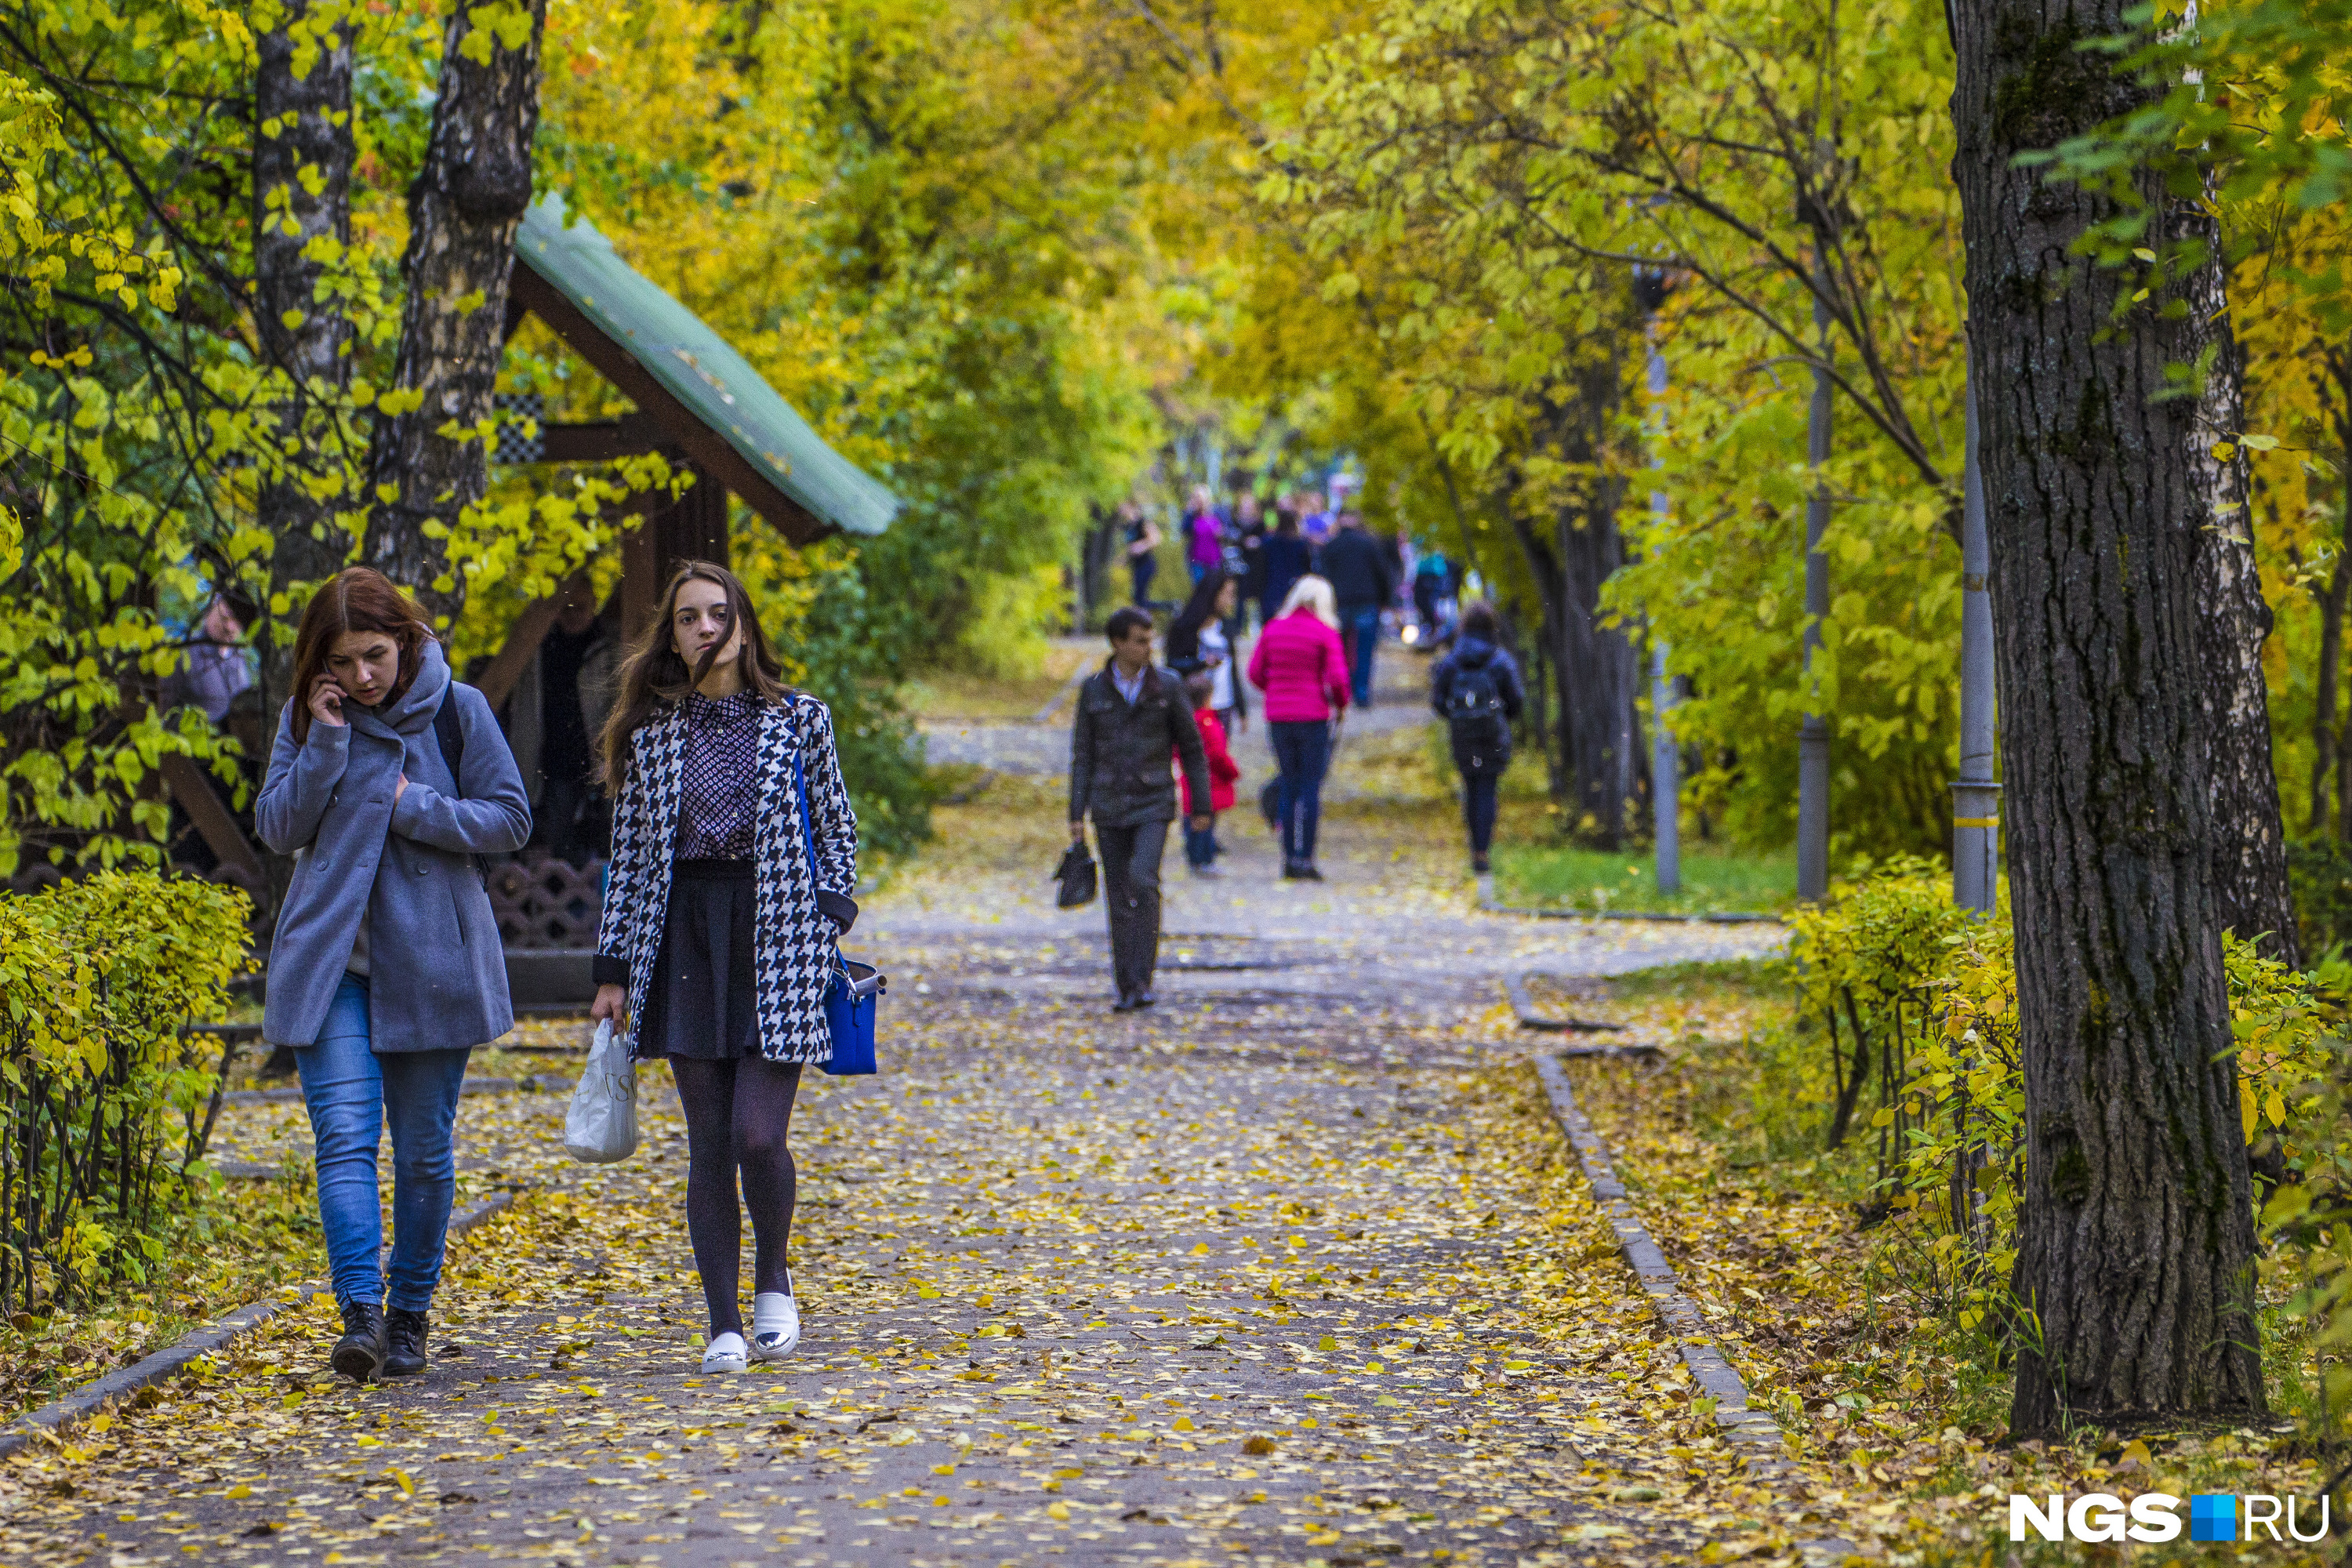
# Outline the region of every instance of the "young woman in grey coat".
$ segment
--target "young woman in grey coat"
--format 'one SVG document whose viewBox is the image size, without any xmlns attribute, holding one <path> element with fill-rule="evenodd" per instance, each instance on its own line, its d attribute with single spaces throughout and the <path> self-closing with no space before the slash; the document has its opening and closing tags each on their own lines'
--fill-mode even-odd
<svg viewBox="0 0 2352 1568">
<path fill-rule="evenodd" d="M 263 842 L 297 860 L 269 952 L 264 1038 L 293 1047 L 314 1135 L 320 1206 L 344 1332 L 331 1352 L 334 1369 L 356 1379 L 420 1373 L 455 1190 L 454 1120 L 469 1051 L 513 1027 L 501 946 L 478 856 L 519 849 L 529 838 L 531 815 L 517 766 L 483 695 L 457 682 L 419 608 L 379 572 L 352 566 L 321 585 L 303 615 L 295 646 L 295 699 L 286 705 L 255 816 Z M 393 1136 L 394 1238 L 388 1281 L 380 1266 L 383 1228 L 376 1152 L 386 1119 Z"/>
<path fill-rule="evenodd" d="M 633 1058 L 668 1059 L 688 1131 L 688 1226 L 710 1320 L 703 1372 L 728 1374 L 791 1353 L 801 1332 L 787 1258 L 797 1178 L 787 1140 L 803 1066 L 830 1060 L 832 1046 L 822 1002 L 837 962 L 837 939 L 855 921 L 856 829 L 824 703 L 787 688 L 740 582 L 721 566 L 689 561 L 667 586 L 656 619 L 627 657 L 604 742 L 606 788 L 617 792 L 610 873 L 599 926 L 594 1017 L 625 1021 Z M 752 1330 L 747 1342 L 740 1309 L 739 1176 L 755 1235 Z"/>
</svg>

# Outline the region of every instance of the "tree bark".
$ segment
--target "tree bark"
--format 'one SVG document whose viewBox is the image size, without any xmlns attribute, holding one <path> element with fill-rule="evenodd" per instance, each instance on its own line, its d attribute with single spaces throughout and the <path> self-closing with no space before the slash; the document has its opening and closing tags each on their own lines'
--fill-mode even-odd
<svg viewBox="0 0 2352 1568">
<path fill-rule="evenodd" d="M 1573 496 L 1554 510 L 1546 528 L 1514 506 L 1510 521 L 1544 607 L 1542 633 L 1559 700 L 1551 771 L 1553 796 L 1563 807 L 1572 837 L 1612 850 L 1621 847 L 1635 816 L 1648 762 L 1641 753 L 1637 700 L 1641 658 L 1627 627 L 1601 625 L 1601 585 L 1625 562 L 1624 542 L 1617 521 L 1624 484 L 1606 468 L 1620 397 L 1622 369 L 1613 351 L 1589 355 L 1543 417 L 1536 435 L 1543 453 L 1580 473 Z"/>
<path fill-rule="evenodd" d="M 1560 721 L 1570 826 L 1580 838 L 1612 851 L 1622 847 L 1637 809 L 1636 778 L 1642 771 L 1636 707 L 1639 657 L 1625 626 L 1601 625 L 1601 585 L 1626 560 L 1614 503 L 1622 487 L 1601 478 L 1580 505 L 1561 510 L 1554 532 L 1562 583 L 1555 655 L 1562 699 Z"/>
<path fill-rule="evenodd" d="M 372 510 L 362 557 L 415 593 L 436 617 L 455 617 L 466 586 L 447 562 L 446 537 L 465 510 L 487 494 L 488 451 L 483 427 L 492 414 L 516 233 L 530 197 L 545 0 L 532 0 L 528 39 L 510 46 L 457 5 L 446 22 L 439 88 L 425 159 L 409 193 L 410 241 L 402 265 L 407 289 L 392 388 L 394 394 L 423 395 L 415 407 L 379 416 L 368 463 Z"/>
<path fill-rule="evenodd" d="M 278 26 L 258 34 L 252 163 L 255 327 L 263 363 L 285 375 L 288 388 L 274 410 L 281 446 L 257 475 L 257 522 L 272 542 L 271 595 L 283 608 L 265 619 L 261 641 L 264 710 L 271 722 L 288 695 L 292 666 L 291 638 L 274 636 L 270 621 L 300 614 L 304 587 L 339 570 L 350 547 L 337 513 L 342 433 L 335 419 L 349 384 L 351 329 L 348 320 L 318 294 L 329 266 L 311 247 L 340 254 L 350 240 L 350 190 L 355 152 L 352 120 L 353 54 L 350 23 L 315 23 L 306 0 L 294 0 L 278 15 Z"/>
<path fill-rule="evenodd" d="M 1952 0 L 1958 76 L 1953 100 L 1985 487 L 1991 542 L 2025 1101 L 2027 1177 L 2014 1285 L 2023 1313 L 2011 1430 L 2025 1437 L 2083 1423 L 2258 1418 L 2265 1406 L 2251 1294 L 2254 1242 L 2247 1157 L 2239 1125 L 2211 841 L 2213 805 L 2197 573 L 2201 533 L 2216 522 L 2210 477 L 2193 458 L 2200 411 L 2193 398 L 2161 401 L 2167 364 L 2194 362 L 2205 328 L 2165 309 L 2177 287 L 2130 304 L 2138 279 L 2073 258 L 2072 244 L 2113 208 L 2100 196 L 2014 165 L 2018 153 L 2042 148 L 2146 100 L 2147 92 L 2078 44 L 2126 30 L 2124 0 Z"/>
<path fill-rule="evenodd" d="M 2314 596 L 2320 611 L 2320 643 L 2316 659 L 2315 712 L 2307 831 L 2315 837 L 2329 833 L 2334 826 L 2328 794 L 2328 777 L 2337 760 L 2338 739 L 2337 709 L 2338 667 L 2342 658 L 2343 617 L 2348 589 L 2352 589 L 2352 556 L 2339 546 L 2331 577 L 2324 589 L 2314 586 Z"/>
<path fill-rule="evenodd" d="M 2215 900 L 2221 927 L 2256 942 L 2265 955 L 2299 967 L 2302 954 L 2288 878 L 2285 837 L 2273 759 L 2262 651 L 2273 620 L 2262 591 L 2253 542 L 2250 474 L 2240 439 L 2243 423 L 2242 362 L 2229 318 L 2218 224 L 2197 207 L 2177 202 L 2168 209 L 2167 238 L 2201 240 L 2210 258 L 2186 280 L 2182 292 L 2189 308 L 2181 349 L 2193 364 L 2203 349 L 2213 354 L 2187 438 L 2189 465 L 2207 496 L 2210 522 L 2200 530 L 2197 569 L 2202 676 L 2200 693 L 2208 736 Z"/>
<path fill-rule="evenodd" d="M 2352 559 L 2352 349 L 2338 347 L 2326 352 L 2323 363 L 2336 391 L 2332 421 L 2338 446 L 2339 494 L 2338 574 L 2344 574 L 2347 559 Z M 2339 841 L 2352 841 L 2352 720 L 2337 731 L 2337 836 Z"/>
</svg>

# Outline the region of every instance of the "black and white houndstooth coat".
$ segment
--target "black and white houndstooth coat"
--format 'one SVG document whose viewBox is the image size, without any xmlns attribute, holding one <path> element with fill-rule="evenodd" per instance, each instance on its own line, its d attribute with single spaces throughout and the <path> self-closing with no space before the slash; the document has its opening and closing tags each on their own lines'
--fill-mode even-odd
<svg viewBox="0 0 2352 1568">
<path fill-rule="evenodd" d="M 795 694 L 762 709 L 759 721 L 760 806 L 755 824 L 755 987 L 761 1052 L 771 1062 L 823 1063 L 833 1050 L 821 1003 L 833 971 L 837 935 L 855 921 L 856 824 L 840 770 L 829 710 L 814 698 Z M 599 927 L 593 978 L 628 989 L 627 1043 L 634 1058 L 644 1009 L 663 940 L 682 791 L 687 724 L 682 710 L 672 710 L 647 721 L 631 737 L 631 762 L 614 813 L 612 854 Z M 795 751 L 803 761 L 814 825 L 818 873 L 813 885 L 792 763 Z"/>
</svg>

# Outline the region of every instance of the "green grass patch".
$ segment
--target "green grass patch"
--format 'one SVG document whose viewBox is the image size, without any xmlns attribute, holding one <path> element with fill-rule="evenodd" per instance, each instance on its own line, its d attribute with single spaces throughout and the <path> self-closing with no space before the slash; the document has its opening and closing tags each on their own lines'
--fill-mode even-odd
<svg viewBox="0 0 2352 1568">
<path fill-rule="evenodd" d="M 903 709 L 918 719 L 1026 721 L 1061 693 L 1078 669 L 1098 667 L 1107 651 L 1097 644 L 1060 641 L 1046 647 L 1038 669 L 1018 678 L 1004 678 L 972 667 L 936 666 L 918 671 L 898 689 Z M 1059 705 L 1066 713 L 1067 702 Z"/>
<path fill-rule="evenodd" d="M 1562 846 L 1497 843 L 1494 854 L 1497 896 L 1505 905 L 1601 913 L 1614 910 L 1685 913 L 1778 913 L 1795 904 L 1794 850 L 1769 855 L 1742 854 L 1705 845 L 1685 845 L 1682 856 L 1682 889 L 1669 895 L 1658 889 L 1654 858 L 1650 853 L 1613 853 Z"/>
<path fill-rule="evenodd" d="M 1769 957 L 1679 963 L 1646 968 L 1610 976 L 1602 984 L 1601 994 L 1612 1000 L 1631 1003 L 1656 1001 L 1689 1002 L 1725 999 L 1787 1005 L 1793 1001 L 1793 978 L 1789 960 L 1779 956 Z"/>
</svg>

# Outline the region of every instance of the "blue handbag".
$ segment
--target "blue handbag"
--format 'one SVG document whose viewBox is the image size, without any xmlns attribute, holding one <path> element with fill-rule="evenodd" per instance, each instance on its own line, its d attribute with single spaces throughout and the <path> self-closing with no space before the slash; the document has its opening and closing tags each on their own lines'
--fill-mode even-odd
<svg viewBox="0 0 2352 1568">
<path fill-rule="evenodd" d="M 840 954 L 836 940 L 834 954 L 835 968 L 822 1003 L 832 1044 L 832 1057 L 821 1065 L 827 1073 L 838 1076 L 871 1075 L 877 1072 L 876 1033 L 878 998 L 886 990 L 886 978 L 871 965 L 846 960 Z M 818 867 L 803 767 L 796 752 L 793 761 L 813 889 L 817 885 Z"/>
</svg>

